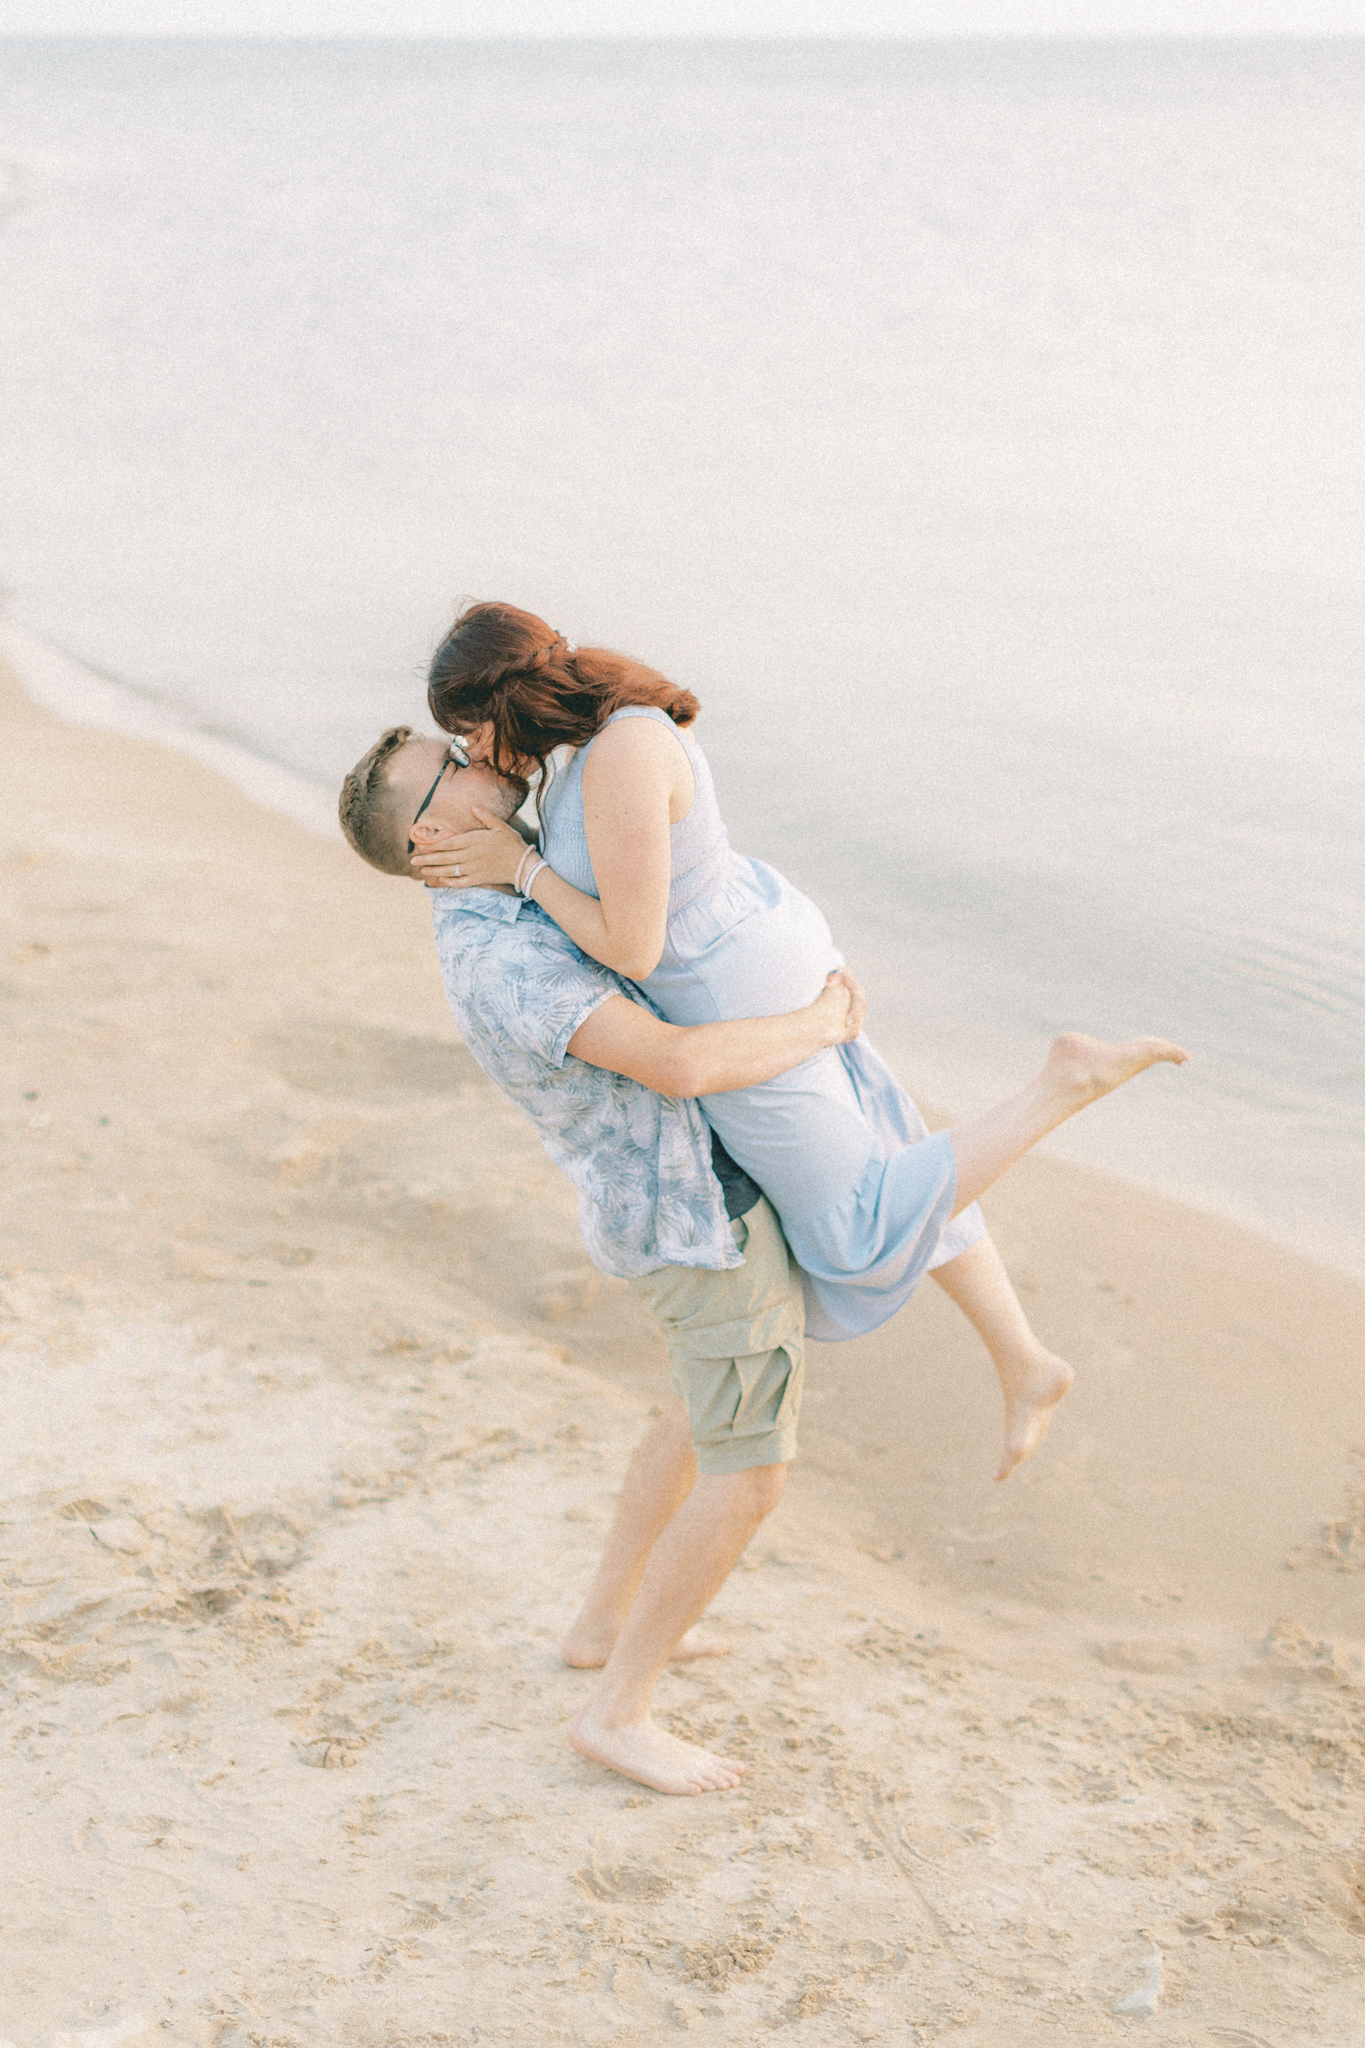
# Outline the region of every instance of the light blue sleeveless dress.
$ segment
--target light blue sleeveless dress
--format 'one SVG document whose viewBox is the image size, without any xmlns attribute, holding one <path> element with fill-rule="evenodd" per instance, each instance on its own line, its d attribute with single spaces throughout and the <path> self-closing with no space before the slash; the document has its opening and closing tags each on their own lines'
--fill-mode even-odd
<svg viewBox="0 0 1365 2048">
<path fill-rule="evenodd" d="M 751 1088 L 701 1098 L 702 1110 L 728 1151 L 762 1188 L 777 1211 L 804 1277 L 808 1335 L 833 1342 L 878 1328 L 906 1302 L 926 1271 L 946 1262 L 986 1234 L 975 1204 L 950 1221 L 957 1174 L 948 1134 L 930 1135 L 918 1109 L 865 1037 L 851 1044 L 826 1049 L 783 1076 Z M 640 706 L 621 709 L 606 722 L 641 716 L 661 721 L 683 746 L 692 770 L 696 795 L 687 816 L 671 828 L 672 862 L 666 945 L 658 967 L 639 985 L 664 1017 L 678 1026 L 776 1014 L 809 1004 L 843 960 L 817 907 L 766 863 L 733 853 L 719 812 L 709 767 L 699 747 L 658 708 Z M 542 805 L 541 851 L 558 874 L 585 894 L 598 896 L 586 839 L 581 779 L 590 741 L 552 779 Z"/>
</svg>

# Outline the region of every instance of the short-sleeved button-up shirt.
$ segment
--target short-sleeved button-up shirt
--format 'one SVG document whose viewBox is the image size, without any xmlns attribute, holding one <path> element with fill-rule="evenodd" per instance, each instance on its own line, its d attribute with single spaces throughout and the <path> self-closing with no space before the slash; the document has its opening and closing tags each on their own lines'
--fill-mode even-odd
<svg viewBox="0 0 1365 2048">
<path fill-rule="evenodd" d="M 665 1265 L 726 1269 L 742 1264 L 727 1217 L 724 1194 L 711 1165 L 711 1132 L 695 1100 L 661 1096 L 625 1076 L 594 1067 L 566 1053 L 569 1040 L 590 1014 L 614 993 L 642 1001 L 637 989 L 586 956 L 535 904 L 491 890 L 431 891 L 436 948 L 448 1000 L 468 1049 L 484 1071 L 530 1118 L 550 1156 L 578 1191 L 581 1231 L 592 1262 L 607 1273 L 629 1279 Z"/>
</svg>

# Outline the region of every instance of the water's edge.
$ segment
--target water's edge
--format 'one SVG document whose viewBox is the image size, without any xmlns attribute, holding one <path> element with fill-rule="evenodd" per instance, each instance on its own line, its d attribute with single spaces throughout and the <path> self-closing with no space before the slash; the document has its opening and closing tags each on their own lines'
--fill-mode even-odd
<svg viewBox="0 0 1365 2048">
<path fill-rule="evenodd" d="M 288 768 L 227 737 L 196 726 L 159 701 L 114 678 L 101 675 L 48 643 L 12 617 L 0 617 L 0 659 L 6 660 L 29 697 L 62 721 L 171 747 L 199 761 L 255 801 L 319 836 L 341 841 L 335 795 Z"/>
<path fill-rule="evenodd" d="M 0 655 L 28 695 L 44 709 L 65 722 L 168 746 L 197 760 L 258 803 L 321 837 L 342 841 L 333 795 L 320 785 L 232 739 L 197 727 L 164 703 L 116 679 L 100 674 L 58 649 L 12 617 L 0 616 Z M 1115 1174 L 1104 1168 L 1107 1177 L 1261 1235 L 1280 1248 L 1313 1260 L 1326 1270 L 1359 1281 L 1362 1276 L 1347 1260 L 1328 1257 L 1298 1241 L 1266 1231 L 1263 1223 L 1228 1204 L 1202 1202 L 1159 1182 Z M 1075 1160 L 1081 1170 L 1098 1171 L 1091 1161 Z M 1047 1144 L 1042 1150 L 1066 1164 L 1066 1159 Z"/>
</svg>

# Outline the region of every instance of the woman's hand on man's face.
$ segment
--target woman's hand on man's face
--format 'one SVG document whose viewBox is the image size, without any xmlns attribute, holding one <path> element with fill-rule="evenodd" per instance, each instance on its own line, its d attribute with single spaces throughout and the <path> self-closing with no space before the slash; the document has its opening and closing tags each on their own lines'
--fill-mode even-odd
<svg viewBox="0 0 1365 2048">
<path fill-rule="evenodd" d="M 429 887 L 467 889 L 513 883 L 528 848 L 526 840 L 514 828 L 476 805 L 472 812 L 481 822 L 480 829 L 448 836 L 420 847 L 409 863 L 415 876 Z"/>
</svg>

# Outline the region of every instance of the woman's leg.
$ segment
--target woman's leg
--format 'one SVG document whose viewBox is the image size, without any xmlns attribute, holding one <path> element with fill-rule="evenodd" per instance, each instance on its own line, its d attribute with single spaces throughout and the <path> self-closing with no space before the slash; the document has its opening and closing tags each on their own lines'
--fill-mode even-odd
<svg viewBox="0 0 1365 2048">
<path fill-rule="evenodd" d="M 1152 1037 L 1115 1045 L 1068 1033 L 1054 1041 L 1041 1074 L 1020 1094 L 950 1131 L 958 1169 L 954 1215 L 965 1209 L 1044 1136 L 1075 1113 L 1158 1062 L 1184 1063 L 1190 1055 L 1176 1045 Z M 1054 1406 L 1073 1384 L 1073 1369 L 1045 1349 L 1032 1331 L 995 1247 L 985 1238 L 935 1271 L 935 1276 L 981 1334 L 1000 1377 L 1006 1405 L 1005 1453 L 994 1477 L 1004 1479 L 1038 1447 L 1046 1433 Z"/>
<path fill-rule="evenodd" d="M 1038 1448 L 1046 1434 L 1055 1405 L 1069 1389 L 1075 1376 L 1071 1367 L 1044 1347 L 1031 1327 L 994 1243 L 987 1236 L 932 1272 L 934 1278 L 973 1324 L 988 1350 L 1000 1380 L 1005 1402 L 1005 1449 L 994 1479 L 1003 1480 Z"/>
<path fill-rule="evenodd" d="M 1041 1073 L 1020 1094 L 951 1129 L 950 1136 L 958 1168 L 954 1215 L 969 1205 L 1052 1130 L 1084 1108 L 1158 1062 L 1183 1064 L 1190 1056 L 1182 1047 L 1150 1037 L 1120 1044 L 1102 1042 L 1074 1033 L 1055 1038 Z"/>
</svg>

